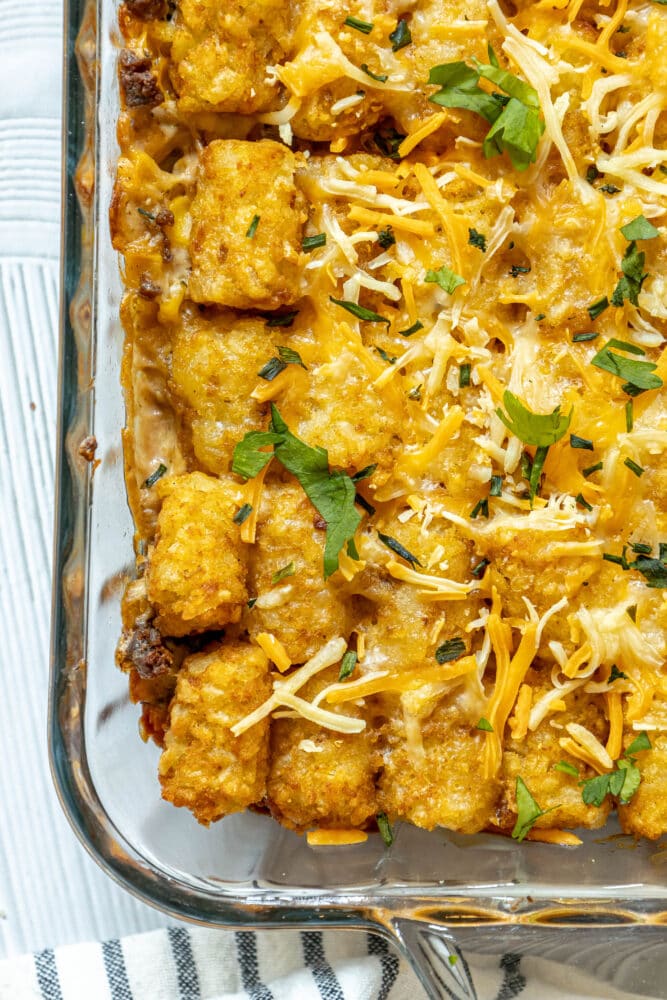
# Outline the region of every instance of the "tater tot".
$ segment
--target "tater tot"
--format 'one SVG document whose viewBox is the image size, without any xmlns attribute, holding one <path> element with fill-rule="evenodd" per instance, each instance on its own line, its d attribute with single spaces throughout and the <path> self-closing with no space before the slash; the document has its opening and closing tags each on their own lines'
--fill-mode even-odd
<svg viewBox="0 0 667 1000">
<path fill-rule="evenodd" d="M 231 726 L 260 705 L 270 693 L 269 666 L 265 654 L 257 647 L 241 642 L 226 642 L 210 651 L 188 657 L 179 671 L 174 699 L 171 706 L 169 727 L 164 740 L 165 749 L 160 761 L 159 773 L 164 799 L 191 810 L 199 822 L 207 824 L 259 802 L 264 798 L 268 765 L 269 720 L 261 721 L 236 738 L 230 733 Z"/>
<path fill-rule="evenodd" d="M 156 626 L 166 635 L 180 636 L 220 628 L 239 619 L 247 600 L 246 579 L 246 557 L 239 529 L 232 519 L 238 507 L 239 489 L 233 482 L 221 480 L 196 472 L 183 476 L 163 479 L 157 487 L 164 500 L 158 519 L 157 538 L 147 571 L 147 597 L 157 611 Z"/>
</svg>

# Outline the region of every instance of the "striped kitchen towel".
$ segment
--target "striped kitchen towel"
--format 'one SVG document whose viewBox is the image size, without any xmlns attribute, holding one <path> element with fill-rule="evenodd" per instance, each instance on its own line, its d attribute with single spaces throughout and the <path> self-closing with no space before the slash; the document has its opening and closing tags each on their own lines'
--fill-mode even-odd
<svg viewBox="0 0 667 1000">
<path fill-rule="evenodd" d="M 422 1000 L 426 995 L 412 971 L 380 936 L 332 931 L 228 932 L 174 925 L 166 929 L 99 943 L 88 943 L 51 949 L 0 963 L 0 1000 Z M 647 994 L 620 992 L 598 979 L 544 958 L 507 953 L 501 956 L 495 955 L 460 957 L 473 981 L 475 992 L 457 993 L 445 985 L 441 995 L 452 1000 L 554 1000 L 648 1000 Z"/>
</svg>

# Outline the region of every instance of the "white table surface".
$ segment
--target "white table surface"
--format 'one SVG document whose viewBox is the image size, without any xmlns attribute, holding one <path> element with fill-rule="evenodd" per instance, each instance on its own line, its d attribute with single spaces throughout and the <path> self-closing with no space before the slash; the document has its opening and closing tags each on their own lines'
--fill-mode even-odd
<svg viewBox="0 0 667 1000">
<path fill-rule="evenodd" d="M 0 620 L 4 634 L 0 683 L 0 959 L 22 952 L 82 940 L 107 938 L 166 925 L 166 918 L 135 900 L 100 871 L 76 840 L 57 801 L 48 770 L 46 730 L 56 400 L 60 197 L 61 6 L 58 0 L 0 0 Z"/>
</svg>

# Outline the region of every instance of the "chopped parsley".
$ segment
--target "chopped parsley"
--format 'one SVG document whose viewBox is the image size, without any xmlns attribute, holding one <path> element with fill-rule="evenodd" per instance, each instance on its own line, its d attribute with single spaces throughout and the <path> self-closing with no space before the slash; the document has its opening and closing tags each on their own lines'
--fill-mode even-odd
<svg viewBox="0 0 667 1000">
<path fill-rule="evenodd" d="M 600 316 L 609 306 L 609 301 L 606 295 L 587 307 L 590 318 L 594 320 Z"/>
<path fill-rule="evenodd" d="M 386 82 L 388 78 L 388 74 L 376 74 L 370 70 L 366 63 L 361 63 L 360 69 L 370 78 L 382 83 Z M 384 154 L 392 157 L 393 158 L 399 158 L 394 155 L 395 151 L 390 153 L 383 150 Z M 378 139 L 376 134 L 375 140 L 377 145 L 381 148 Z"/>
<path fill-rule="evenodd" d="M 625 405 L 625 416 L 626 430 L 628 433 L 632 431 L 634 424 L 633 399 L 629 399 Z"/>
<path fill-rule="evenodd" d="M 339 682 L 346 680 L 353 672 L 358 659 L 358 655 L 355 651 L 347 650 L 341 661 L 338 679 Z"/>
<path fill-rule="evenodd" d="M 275 315 L 267 318 L 266 326 L 270 328 L 281 327 L 289 327 L 293 325 L 295 319 L 298 314 L 298 310 Z"/>
<path fill-rule="evenodd" d="M 282 372 L 287 368 L 287 364 L 278 357 L 273 357 L 257 372 L 258 376 L 267 381 L 272 381 Z"/>
<path fill-rule="evenodd" d="M 386 250 L 397 242 L 391 226 L 387 226 L 386 228 L 382 229 L 378 233 L 378 240 L 380 247 Z"/>
<path fill-rule="evenodd" d="M 638 297 L 644 282 L 648 275 L 644 270 L 645 258 L 645 253 L 637 250 L 636 242 L 632 241 L 628 246 L 621 262 L 621 268 L 623 275 L 618 282 L 610 299 L 613 306 L 620 307 L 626 299 L 633 304 L 638 306 Z"/>
<path fill-rule="evenodd" d="M 639 465 L 630 458 L 626 457 L 624 461 L 624 465 L 628 468 L 639 478 L 642 476 L 645 470 Z"/>
<path fill-rule="evenodd" d="M 391 127 L 376 131 L 373 136 L 374 141 L 381 154 L 394 160 L 400 160 L 398 149 L 406 135 L 398 132 L 395 128 Z M 389 78 L 385 75 L 376 75 L 370 72 L 364 63 L 360 68 L 371 77 L 381 82 L 385 82 Z"/>
<path fill-rule="evenodd" d="M 660 235 L 660 231 L 642 215 L 640 215 L 619 229 L 620 231 L 628 241 L 647 240 L 654 239 Z"/>
<path fill-rule="evenodd" d="M 271 583 L 275 584 L 286 578 L 294 575 L 296 571 L 295 564 L 292 560 L 291 562 L 282 567 L 274 573 L 271 579 Z"/>
<path fill-rule="evenodd" d="M 540 313 L 534 317 L 535 321 L 536 322 L 540 322 L 546 318 L 546 314 L 542 313 Z"/>
<path fill-rule="evenodd" d="M 640 361 L 622 356 L 618 350 L 637 355 L 643 355 L 644 351 L 635 345 L 611 338 L 596 354 L 591 360 L 591 364 L 624 380 L 623 391 L 627 394 L 633 396 L 650 389 L 660 388 L 663 384 L 661 378 L 654 374 L 657 365 L 648 361 Z"/>
<path fill-rule="evenodd" d="M 493 732 L 493 728 L 490 722 L 485 718 L 481 717 L 476 725 L 476 729 L 486 732 Z"/>
<path fill-rule="evenodd" d="M 449 294 L 453 294 L 458 287 L 466 283 L 465 279 L 448 268 L 444 266 L 436 270 L 427 270 L 424 281 L 427 283 L 436 283 L 445 291 Z"/>
<path fill-rule="evenodd" d="M 167 471 L 167 466 L 161 463 L 160 463 L 157 468 L 147 477 L 143 484 L 144 488 L 152 488 L 157 483 L 159 479 L 163 477 Z"/>
<path fill-rule="evenodd" d="M 252 239 L 255 235 L 258 225 L 260 221 L 260 216 L 257 214 L 255 214 L 252 219 L 248 228 L 246 232 L 246 237 Z"/>
<path fill-rule="evenodd" d="M 377 463 L 375 463 L 365 467 L 351 477 L 353 482 L 357 483 L 365 479 L 369 478 L 373 475 L 377 468 Z"/>
<path fill-rule="evenodd" d="M 423 328 L 423 324 L 418 319 L 415 323 L 405 330 L 399 331 L 400 336 L 409 337 Z"/>
<path fill-rule="evenodd" d="M 380 835 L 385 845 L 389 848 L 393 843 L 394 839 L 393 832 L 386 813 L 381 812 L 376 815 L 376 821 Z"/>
<path fill-rule="evenodd" d="M 418 558 L 408 551 L 402 544 L 392 537 L 378 531 L 378 536 L 382 543 L 395 553 L 408 562 L 414 569 L 414 565 L 423 566 Z"/>
<path fill-rule="evenodd" d="M 579 772 L 577 768 L 572 764 L 566 761 L 562 760 L 554 766 L 554 770 L 556 770 L 574 777 L 579 778 Z"/>
<path fill-rule="evenodd" d="M 302 239 L 302 250 L 305 252 L 311 252 L 316 249 L 325 246 L 327 240 L 326 233 L 322 233 L 310 236 L 307 236 Z"/>
<path fill-rule="evenodd" d="M 622 671 L 617 668 L 616 664 L 613 664 L 609 675 L 608 682 L 611 683 L 619 679 L 628 679 L 628 675 Z M 635 613 L 636 611 L 636 605 L 635 607 Z"/>
<path fill-rule="evenodd" d="M 585 804 L 600 807 L 608 793 L 618 798 L 621 804 L 627 804 L 635 794 L 641 782 L 641 773 L 636 765 L 636 754 L 651 749 L 651 744 L 646 732 L 641 732 L 637 738 L 628 746 L 623 755 L 616 763 L 616 769 L 610 773 L 604 774 L 578 782 L 582 788 L 582 798 Z"/>
<path fill-rule="evenodd" d="M 538 144 L 545 128 L 540 112 L 539 98 L 533 87 L 500 67 L 493 49 L 489 46 L 489 64 L 476 63 L 474 68 L 461 61 L 434 66 L 430 71 L 428 83 L 438 85 L 440 90 L 429 97 L 430 101 L 444 107 L 465 109 L 479 114 L 491 125 L 483 144 L 483 153 L 486 159 L 507 152 L 515 170 L 524 171 L 536 160 Z M 478 86 L 481 77 L 497 86 L 503 93 L 490 93 Z"/>
<path fill-rule="evenodd" d="M 359 305 L 351 301 L 337 299 L 332 296 L 329 296 L 330 301 L 344 309 L 360 320 L 371 322 L 378 322 L 390 326 L 390 320 L 373 311 Z"/>
<path fill-rule="evenodd" d="M 347 16 L 344 21 L 344 24 L 357 30 L 364 34 L 369 34 L 375 25 L 371 22 L 366 22 L 352 16 Z"/>
<path fill-rule="evenodd" d="M 487 248 L 487 241 L 486 236 L 480 233 L 474 228 L 469 228 L 468 232 L 469 234 L 468 243 L 482 252 L 485 253 Z"/>
<path fill-rule="evenodd" d="M 238 525 L 242 525 L 247 519 L 251 513 L 253 508 L 250 504 L 246 503 L 245 502 L 233 516 L 233 522 Z"/>
<path fill-rule="evenodd" d="M 408 45 L 412 42 L 412 38 L 409 26 L 405 19 L 399 19 L 395 28 L 388 36 L 392 46 L 392 51 L 395 52 Z"/>
<path fill-rule="evenodd" d="M 470 386 L 471 372 L 471 363 L 464 363 L 459 366 L 459 371 L 458 384 L 460 388 L 464 388 Z"/>
<path fill-rule="evenodd" d="M 389 355 L 387 351 L 380 347 L 376 345 L 375 349 L 384 361 L 390 364 L 395 364 L 397 357 Z"/>
<path fill-rule="evenodd" d="M 441 665 L 450 662 L 460 659 L 466 652 L 465 643 L 461 637 L 455 637 L 444 642 L 436 649 L 435 654 L 436 661 Z"/>
<path fill-rule="evenodd" d="M 515 395 L 507 389 L 502 396 L 507 415 L 499 408 L 495 411 L 509 431 L 526 444 L 536 446 L 536 452 L 528 476 L 531 501 L 537 494 L 542 471 L 549 447 L 561 439 L 569 428 L 573 411 L 566 415 L 560 415 L 560 404 L 549 414 L 537 414 L 528 409 Z"/>
<path fill-rule="evenodd" d="M 486 558 L 482 558 L 471 570 L 471 575 L 477 579 L 481 578 L 487 566 L 490 565 L 490 560 Z"/>
<path fill-rule="evenodd" d="M 489 511 L 488 498 L 484 497 L 478 501 L 470 512 L 470 519 L 476 519 L 480 516 L 487 518 L 489 517 Z"/>
<path fill-rule="evenodd" d="M 280 359 L 287 364 L 294 364 L 299 366 L 306 370 L 307 368 L 298 352 L 288 347 L 280 345 L 277 349 Z"/>
<path fill-rule="evenodd" d="M 521 843 L 540 817 L 552 811 L 554 807 L 544 811 L 535 800 L 521 777 L 517 775 L 515 791 L 516 797 L 517 819 L 511 837 Z"/>
<path fill-rule="evenodd" d="M 362 519 L 355 506 L 355 485 L 345 472 L 329 470 L 327 451 L 320 447 L 311 447 L 291 433 L 276 406 L 272 403 L 269 431 L 249 431 L 234 449 L 232 471 L 246 479 L 255 477 L 274 456 L 287 471 L 296 477 L 309 499 L 326 523 L 326 538 L 323 562 L 325 580 L 338 568 L 338 554 L 354 535 Z M 261 450 L 273 444 L 273 453 Z"/>
</svg>

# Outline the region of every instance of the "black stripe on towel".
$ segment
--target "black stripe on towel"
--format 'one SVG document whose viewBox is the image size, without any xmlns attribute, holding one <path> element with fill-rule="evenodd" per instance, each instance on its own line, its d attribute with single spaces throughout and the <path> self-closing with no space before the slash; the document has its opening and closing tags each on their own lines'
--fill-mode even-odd
<svg viewBox="0 0 667 1000">
<path fill-rule="evenodd" d="M 35 970 L 38 983 L 41 992 L 42 1000 L 62 1000 L 62 995 L 58 973 L 53 949 L 46 949 L 34 955 Z"/>
<path fill-rule="evenodd" d="M 133 995 L 130 986 L 121 945 L 119 939 L 115 939 L 102 942 L 102 952 L 105 970 L 112 1000 L 133 1000 Z"/>
<path fill-rule="evenodd" d="M 381 986 L 376 1000 L 386 1000 L 395 983 L 398 976 L 400 965 L 398 956 L 390 951 L 388 944 L 381 936 L 371 933 L 367 934 L 367 948 L 369 956 L 378 957 L 381 965 Z"/>
<path fill-rule="evenodd" d="M 332 969 L 325 956 L 321 932 L 302 932 L 301 937 L 305 963 L 310 969 L 319 991 L 322 1000 L 345 1000 L 342 989 Z"/>
<path fill-rule="evenodd" d="M 526 977 L 521 973 L 520 968 L 521 955 L 513 953 L 505 953 L 500 960 L 500 968 L 502 969 L 504 978 L 497 995 L 496 1000 L 513 1000 L 521 994 L 525 988 L 527 983 Z"/>
<path fill-rule="evenodd" d="M 257 940 L 254 932 L 244 931 L 235 933 L 236 945 L 243 989 L 248 993 L 252 1000 L 274 1000 L 271 991 L 260 981 L 257 948 Z"/>
<path fill-rule="evenodd" d="M 199 1000 L 201 995 L 199 981 L 188 931 L 182 927 L 168 927 L 168 935 L 177 972 L 179 995 L 179 1000 Z"/>
</svg>

